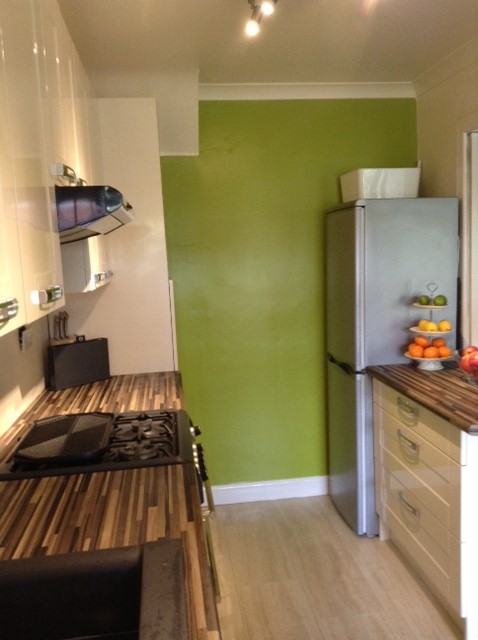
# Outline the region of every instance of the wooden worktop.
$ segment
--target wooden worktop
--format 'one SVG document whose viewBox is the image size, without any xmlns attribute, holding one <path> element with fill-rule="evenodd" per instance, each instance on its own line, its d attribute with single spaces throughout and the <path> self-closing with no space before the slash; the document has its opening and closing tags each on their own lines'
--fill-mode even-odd
<svg viewBox="0 0 478 640">
<path fill-rule="evenodd" d="M 444 418 L 457 427 L 470 434 L 478 434 L 478 387 L 466 381 L 464 373 L 452 362 L 442 370 L 429 372 L 418 369 L 414 364 L 371 366 L 366 371 L 373 377 L 394 388 L 411 399 L 416 401 L 435 413 Z"/>
<path fill-rule="evenodd" d="M 192 636 L 196 640 L 219 640 L 220 634 L 213 591 L 195 469 L 191 463 L 164 466 L 0 482 L 0 560 L 129 546 L 163 538 L 182 539 L 185 550 Z M 60 391 L 45 391 L 0 440 L 1 453 L 11 449 L 33 420 L 59 414 L 92 411 L 117 412 L 166 408 L 183 409 L 184 405 L 180 375 L 175 372 L 116 376 L 108 380 Z"/>
<path fill-rule="evenodd" d="M 180 372 L 165 372 L 161 373 L 135 374 L 114 376 L 106 380 L 57 391 L 45 390 L 0 439 L 0 460 L 5 459 L 14 448 L 19 438 L 24 435 L 34 420 L 56 415 L 97 411 L 115 413 L 131 410 L 146 410 L 167 408 L 184 409 L 184 400 Z"/>
</svg>

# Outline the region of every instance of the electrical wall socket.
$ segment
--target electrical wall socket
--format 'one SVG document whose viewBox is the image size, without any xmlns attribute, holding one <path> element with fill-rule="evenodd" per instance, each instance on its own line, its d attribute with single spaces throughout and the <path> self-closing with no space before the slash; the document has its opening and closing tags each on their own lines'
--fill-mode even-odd
<svg viewBox="0 0 478 640">
<path fill-rule="evenodd" d="M 33 328 L 24 326 L 19 328 L 18 332 L 20 351 L 24 352 L 32 346 L 33 342 Z"/>
</svg>

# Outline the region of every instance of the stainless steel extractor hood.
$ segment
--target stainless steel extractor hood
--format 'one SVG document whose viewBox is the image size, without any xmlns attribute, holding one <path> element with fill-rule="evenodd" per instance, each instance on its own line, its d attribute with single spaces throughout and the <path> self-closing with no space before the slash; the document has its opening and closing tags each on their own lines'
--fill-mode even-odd
<svg viewBox="0 0 478 640">
<path fill-rule="evenodd" d="M 122 194 L 114 188 L 109 186 L 55 186 L 58 227 L 60 234 L 60 243 L 63 244 L 72 242 L 96 235 L 105 235 L 130 222 L 133 218 L 131 205 L 124 199 Z"/>
</svg>

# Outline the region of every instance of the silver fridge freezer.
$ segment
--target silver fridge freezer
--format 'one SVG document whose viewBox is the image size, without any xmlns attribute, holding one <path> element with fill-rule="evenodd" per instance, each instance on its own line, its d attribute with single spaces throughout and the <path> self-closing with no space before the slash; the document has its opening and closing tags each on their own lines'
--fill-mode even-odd
<svg viewBox="0 0 478 640">
<path fill-rule="evenodd" d="M 415 298 L 427 292 L 427 284 L 433 281 L 449 301 L 446 316 L 456 330 L 459 259 L 459 239 L 458 200 L 454 198 L 362 199 L 328 211 L 326 217 L 326 328 L 327 350 L 327 415 L 329 478 L 329 493 L 338 511 L 353 530 L 360 535 L 377 535 L 378 521 L 375 510 L 371 380 L 365 371 L 367 366 L 411 362 L 403 355 L 411 339 L 407 329 L 417 324 L 423 313 L 411 304 Z M 454 348 L 456 335 L 452 334 L 448 344 Z"/>
</svg>

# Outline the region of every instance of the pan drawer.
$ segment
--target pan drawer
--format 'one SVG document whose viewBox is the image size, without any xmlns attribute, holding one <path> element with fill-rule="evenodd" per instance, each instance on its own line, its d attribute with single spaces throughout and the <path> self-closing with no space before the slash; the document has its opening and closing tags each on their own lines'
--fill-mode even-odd
<svg viewBox="0 0 478 640">
<path fill-rule="evenodd" d="M 383 473 L 383 486 L 385 506 L 385 516 L 390 532 L 390 538 L 423 578 L 434 585 L 438 595 L 458 618 L 460 614 L 460 561 L 461 545 L 459 540 L 443 525 L 427 507 L 425 503 L 417 499 L 415 495 L 407 490 L 392 473 L 385 469 Z"/>
</svg>

